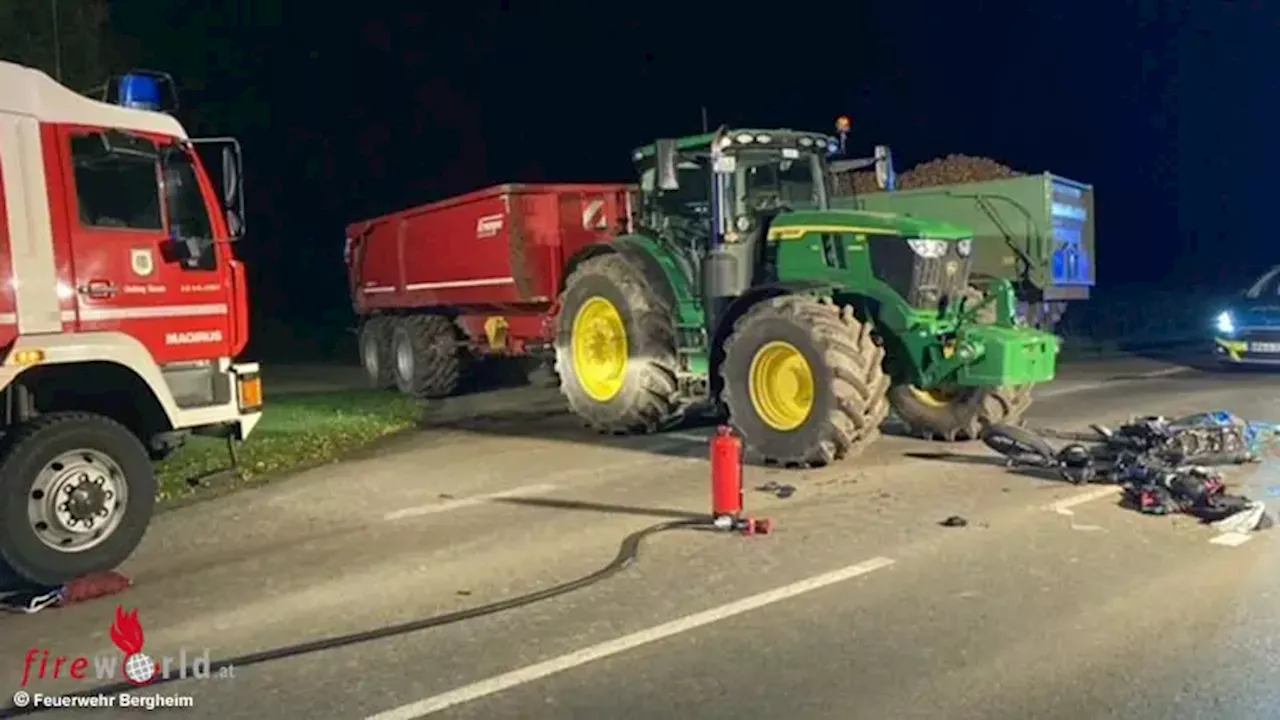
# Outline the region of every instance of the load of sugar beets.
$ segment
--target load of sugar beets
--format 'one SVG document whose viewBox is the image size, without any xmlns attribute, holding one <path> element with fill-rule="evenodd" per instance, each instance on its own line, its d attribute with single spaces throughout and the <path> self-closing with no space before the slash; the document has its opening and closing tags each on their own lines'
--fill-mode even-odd
<svg viewBox="0 0 1280 720">
<path fill-rule="evenodd" d="M 897 189 L 908 190 L 1019 177 L 1025 175 L 990 158 L 955 154 L 922 163 L 897 176 Z M 862 194 L 879 193 L 881 189 L 877 183 L 875 172 L 869 170 L 838 174 L 837 181 L 839 190 L 844 193 Z"/>
</svg>

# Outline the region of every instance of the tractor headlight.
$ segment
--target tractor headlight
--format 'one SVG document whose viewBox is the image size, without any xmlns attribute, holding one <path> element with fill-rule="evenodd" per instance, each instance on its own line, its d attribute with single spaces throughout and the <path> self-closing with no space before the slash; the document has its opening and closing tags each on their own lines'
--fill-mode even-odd
<svg viewBox="0 0 1280 720">
<path fill-rule="evenodd" d="M 750 216 L 744 215 L 740 215 L 736 220 L 735 226 L 739 231 L 744 233 L 750 231 L 752 224 L 752 220 Z"/>
<path fill-rule="evenodd" d="M 956 247 L 958 254 L 962 257 L 967 257 L 971 254 L 972 240 L 970 239 L 964 239 L 956 242 Z"/>
<path fill-rule="evenodd" d="M 948 246 L 948 242 L 943 240 L 923 239 L 911 239 L 907 241 L 911 249 L 919 256 L 923 258 L 942 258 L 947 252 Z"/>
<path fill-rule="evenodd" d="M 1216 318 L 1216 327 L 1218 332 L 1224 335 L 1229 335 L 1234 334 L 1235 330 L 1233 317 L 1229 311 L 1224 311 Z"/>
</svg>

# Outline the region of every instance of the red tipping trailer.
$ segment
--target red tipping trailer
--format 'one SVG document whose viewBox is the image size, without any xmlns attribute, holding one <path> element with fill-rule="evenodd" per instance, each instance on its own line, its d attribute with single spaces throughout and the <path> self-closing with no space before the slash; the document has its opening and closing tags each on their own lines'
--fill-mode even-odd
<svg viewBox="0 0 1280 720">
<path fill-rule="evenodd" d="M 522 355 L 550 348 L 554 340 L 554 304 L 561 292 L 566 260 L 586 245 L 605 241 L 630 230 L 636 187 L 623 184 L 505 184 L 355 223 L 347 227 L 345 254 L 354 309 L 360 319 L 360 355 L 371 385 L 429 397 L 446 396 L 455 390 L 469 360 L 479 355 Z"/>
</svg>

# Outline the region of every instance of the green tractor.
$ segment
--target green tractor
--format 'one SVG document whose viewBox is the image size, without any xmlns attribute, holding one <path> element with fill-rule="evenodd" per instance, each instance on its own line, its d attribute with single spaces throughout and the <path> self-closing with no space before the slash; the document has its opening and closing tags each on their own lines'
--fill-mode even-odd
<svg viewBox="0 0 1280 720">
<path fill-rule="evenodd" d="M 790 466 L 819 466 L 854 455 L 874 441 L 891 408 L 916 432 L 948 440 L 974 438 L 983 422 L 1014 422 L 1029 404 L 1029 387 L 1054 378 L 1058 344 L 1056 336 L 1024 327 L 1015 320 L 1012 285 L 998 280 L 983 295 L 968 285 L 972 232 L 960 226 L 883 213 L 830 209 L 828 157 L 839 147 L 829 135 L 791 130 L 725 129 L 692 137 L 660 140 L 633 153 L 641 178 L 642 211 L 635 231 L 603 244 L 589 245 L 569 261 L 558 321 L 555 364 L 570 408 L 601 432 L 624 434 L 662 430 L 699 408 L 726 414 L 749 450 L 767 462 Z"/>
</svg>

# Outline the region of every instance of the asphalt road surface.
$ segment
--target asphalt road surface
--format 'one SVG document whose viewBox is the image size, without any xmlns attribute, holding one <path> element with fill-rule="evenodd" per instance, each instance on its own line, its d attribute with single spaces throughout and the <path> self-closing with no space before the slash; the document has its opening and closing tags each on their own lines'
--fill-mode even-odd
<svg viewBox="0 0 1280 720">
<path fill-rule="evenodd" d="M 1109 488 L 1079 488 L 1006 471 L 981 444 L 942 445 L 889 436 L 859 460 L 816 471 L 748 469 L 748 508 L 779 522 L 775 535 L 751 538 L 685 531 L 660 534 L 645 545 L 639 565 L 589 588 L 525 608 L 397 637 L 236 668 L 232 677 L 182 680 L 132 692 L 133 698 L 192 698 L 182 718 L 362 720 L 556 718 L 890 718 L 895 719 L 1280 718 L 1274 659 L 1280 645 L 1276 532 L 1260 533 L 1235 548 L 1212 543 L 1212 531 L 1188 519 L 1145 517 L 1119 507 Z M 623 535 L 655 522 L 705 511 L 709 494 L 704 428 L 645 438 L 603 439 L 584 433 L 536 389 L 489 395 L 489 405 L 527 413 L 467 422 L 468 398 L 440 409 L 439 426 L 399 440 L 378 456 L 316 469 L 286 481 L 163 514 L 126 570 L 137 584 L 118 601 L 138 610 L 147 654 L 156 659 L 232 656 L 467 608 L 577 578 L 609 561 Z M 1173 414 L 1225 407 L 1252 419 L 1280 421 L 1280 374 L 1216 374 L 1154 361 L 1117 360 L 1071 366 L 1039 395 L 1030 422 L 1067 429 L 1149 413 Z M 29 650 L 70 658 L 102 656 L 117 681 L 121 657 L 108 636 L 117 598 L 0 620 L 0 690 L 55 695 L 94 687 L 94 659 L 85 681 L 22 678 Z M 1280 470 L 1271 460 L 1233 474 L 1259 500 L 1278 494 Z M 61 709 L 49 717 L 126 717 L 134 711 Z M 798 488 L 787 500 L 750 489 L 772 480 Z M 969 520 L 964 528 L 938 524 L 952 514 Z"/>
</svg>

